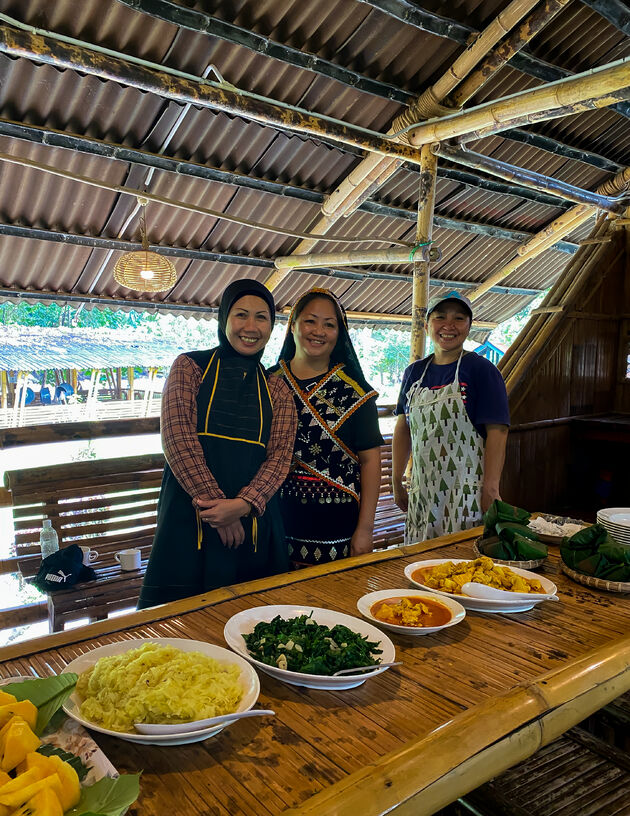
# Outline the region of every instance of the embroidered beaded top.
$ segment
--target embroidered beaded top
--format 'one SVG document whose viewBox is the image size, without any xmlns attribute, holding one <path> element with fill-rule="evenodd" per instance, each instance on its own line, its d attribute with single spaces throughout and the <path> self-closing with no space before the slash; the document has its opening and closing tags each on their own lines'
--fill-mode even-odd
<svg viewBox="0 0 630 816">
<path fill-rule="evenodd" d="M 360 476 L 358 452 L 384 444 L 379 429 L 375 400 L 377 393 L 374 389 L 366 390 L 344 372 L 343 364 L 336 365 L 319 379 L 299 380 L 294 377 L 287 362 L 281 360 L 278 366 L 271 371 L 283 377 L 294 394 L 298 416 L 298 427 L 291 469 L 292 474 L 302 474 L 318 478 L 358 501 L 360 489 Z"/>
</svg>

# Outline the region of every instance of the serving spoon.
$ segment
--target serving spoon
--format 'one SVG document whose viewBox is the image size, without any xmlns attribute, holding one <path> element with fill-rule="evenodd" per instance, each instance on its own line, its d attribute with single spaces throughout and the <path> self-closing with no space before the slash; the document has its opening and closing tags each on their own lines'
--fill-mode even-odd
<svg viewBox="0 0 630 816">
<path fill-rule="evenodd" d="M 201 730 L 215 725 L 231 723 L 237 720 L 249 717 L 262 716 L 272 716 L 276 714 L 273 710 L 252 709 L 247 711 L 233 713 L 195 721 L 186 723 L 169 724 L 141 723 L 133 723 L 139 734 L 154 735 L 180 734 Z"/>
<path fill-rule="evenodd" d="M 558 596 L 554 594 L 524 593 L 503 590 L 483 584 L 475 582 L 468 582 L 462 585 L 461 591 L 463 595 L 474 598 L 488 600 L 513 600 L 518 601 L 529 600 L 544 601 L 542 600 L 559 601 Z"/>
<path fill-rule="evenodd" d="M 371 671 L 382 668 L 387 668 L 402 665 L 403 661 L 395 661 L 397 662 L 381 663 L 368 666 L 358 667 L 340 670 L 332 674 L 332 677 L 348 675 L 369 670 Z"/>
</svg>

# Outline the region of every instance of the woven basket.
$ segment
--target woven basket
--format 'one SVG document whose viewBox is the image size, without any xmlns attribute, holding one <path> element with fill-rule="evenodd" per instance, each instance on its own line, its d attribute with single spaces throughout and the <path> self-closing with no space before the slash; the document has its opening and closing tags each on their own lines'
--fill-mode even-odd
<svg viewBox="0 0 630 816">
<path fill-rule="evenodd" d="M 519 568 L 528 570 L 535 569 L 543 565 L 545 558 L 530 560 L 515 561 L 501 560 L 492 557 L 493 562 L 500 565 Z M 486 539 L 481 538 L 473 543 L 473 553 L 478 557 L 486 556 L 477 545 L 482 544 Z"/>
<path fill-rule="evenodd" d="M 624 582 L 610 581 L 578 572 L 561 563 L 561 570 L 573 580 L 583 585 L 602 590 L 619 593 L 630 593 L 630 582 Z"/>
</svg>

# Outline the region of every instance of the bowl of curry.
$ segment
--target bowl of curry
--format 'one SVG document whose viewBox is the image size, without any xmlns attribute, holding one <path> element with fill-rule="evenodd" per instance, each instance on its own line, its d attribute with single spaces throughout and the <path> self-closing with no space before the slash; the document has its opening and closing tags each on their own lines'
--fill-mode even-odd
<svg viewBox="0 0 630 816">
<path fill-rule="evenodd" d="M 432 592 L 403 589 L 384 589 L 367 594 L 358 599 L 357 606 L 360 613 L 371 622 L 401 634 L 421 635 L 435 633 L 463 621 L 466 614 L 464 607 L 456 600 L 444 597 L 438 597 Z"/>
</svg>

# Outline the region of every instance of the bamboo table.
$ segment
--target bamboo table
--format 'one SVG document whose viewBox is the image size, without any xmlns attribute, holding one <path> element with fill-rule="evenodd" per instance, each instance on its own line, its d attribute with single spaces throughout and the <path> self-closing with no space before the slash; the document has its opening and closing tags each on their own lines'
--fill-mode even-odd
<svg viewBox="0 0 630 816">
<path fill-rule="evenodd" d="M 529 612 L 507 615 L 469 613 L 463 622 L 438 634 L 418 637 L 391 635 L 404 666 L 377 676 L 356 689 L 337 692 L 309 690 L 285 685 L 261 673 L 260 705 L 276 710 L 276 718 L 243 720 L 203 743 L 170 748 L 138 745 L 95 734 L 96 740 L 119 771 L 143 771 L 140 800 L 129 812 L 135 816 L 162 816 L 166 813 L 269 816 L 282 813 L 294 816 L 371 816 L 393 812 L 400 816 L 429 814 L 520 761 L 617 696 L 630 689 L 630 638 L 626 636 L 630 598 L 596 591 L 574 583 L 559 572 L 557 555 L 552 554 L 543 571 L 558 584 L 561 603 L 545 603 Z M 133 637 L 183 637 L 221 643 L 224 623 L 238 611 L 261 604 L 308 604 L 356 614 L 356 600 L 370 590 L 405 587 L 404 565 L 426 557 L 471 557 L 476 530 L 251 583 L 0 649 L 0 676 L 57 673 L 76 656 L 97 645 Z"/>
</svg>

